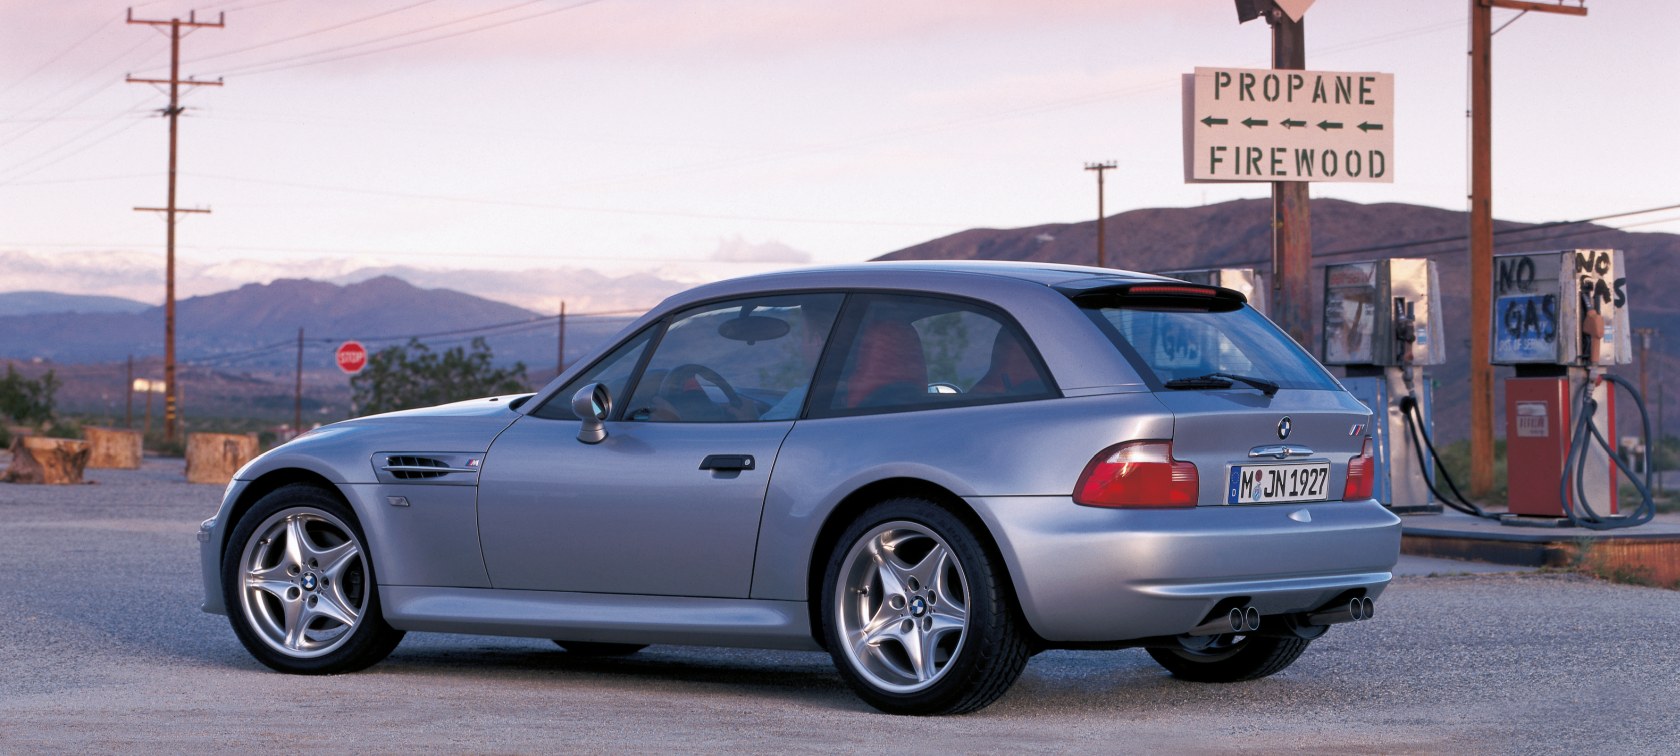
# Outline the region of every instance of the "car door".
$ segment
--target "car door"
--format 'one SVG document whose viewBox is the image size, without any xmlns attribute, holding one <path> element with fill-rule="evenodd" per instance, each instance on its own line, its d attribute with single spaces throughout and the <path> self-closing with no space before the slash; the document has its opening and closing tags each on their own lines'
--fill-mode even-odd
<svg viewBox="0 0 1680 756">
<path fill-rule="evenodd" d="M 779 447 L 792 427 L 842 297 L 837 293 L 741 299 L 701 306 L 677 314 L 625 342 L 545 406 L 515 422 L 489 449 L 480 479 L 478 512 L 486 567 L 495 588 L 713 597 L 748 597 L 764 497 Z M 569 412 L 570 391 L 593 381 L 607 386 L 615 406 L 606 423 L 607 439 L 595 445 L 578 441 L 581 422 Z"/>
</svg>

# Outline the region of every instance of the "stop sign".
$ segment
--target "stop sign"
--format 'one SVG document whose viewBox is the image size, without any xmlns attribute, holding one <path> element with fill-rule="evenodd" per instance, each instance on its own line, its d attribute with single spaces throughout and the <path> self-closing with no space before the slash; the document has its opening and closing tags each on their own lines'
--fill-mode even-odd
<svg viewBox="0 0 1680 756">
<path fill-rule="evenodd" d="M 339 346 L 336 351 L 336 361 L 339 368 L 344 372 L 352 375 L 360 372 L 366 365 L 368 356 L 365 347 L 356 341 L 347 341 Z"/>
</svg>

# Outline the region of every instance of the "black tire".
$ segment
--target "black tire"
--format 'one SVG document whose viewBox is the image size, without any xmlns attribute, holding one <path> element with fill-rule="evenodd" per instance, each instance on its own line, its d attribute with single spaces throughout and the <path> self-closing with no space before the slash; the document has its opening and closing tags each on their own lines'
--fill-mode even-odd
<svg viewBox="0 0 1680 756">
<path fill-rule="evenodd" d="M 568 641 L 557 639 L 553 642 L 571 654 L 582 657 L 620 657 L 632 655 L 647 647 L 647 644 L 614 643 L 598 642 Z"/>
<path fill-rule="evenodd" d="M 1207 683 L 1228 683 L 1259 679 L 1282 671 L 1303 654 L 1311 640 L 1292 637 L 1220 635 L 1215 638 L 1206 649 L 1194 649 L 1187 647 L 1147 648 L 1149 655 L 1174 676 L 1189 681 Z"/>
<path fill-rule="evenodd" d="M 385 658 L 405 635 L 384 622 L 368 542 L 352 510 L 336 494 L 311 485 L 295 484 L 278 488 L 261 498 L 234 526 L 222 560 L 222 588 L 230 622 L 239 640 L 258 661 L 275 670 L 297 674 L 330 674 L 361 670 Z"/>
<path fill-rule="evenodd" d="M 991 555 L 974 533 L 950 511 L 924 498 L 898 498 L 871 506 L 846 529 L 828 559 L 821 585 L 821 621 L 824 640 L 844 681 L 868 704 L 888 713 L 919 715 L 954 714 L 979 710 L 1001 697 L 1022 673 L 1030 653 L 1020 630 L 1003 563 Z M 877 561 L 872 557 L 871 544 L 895 557 Z"/>
</svg>

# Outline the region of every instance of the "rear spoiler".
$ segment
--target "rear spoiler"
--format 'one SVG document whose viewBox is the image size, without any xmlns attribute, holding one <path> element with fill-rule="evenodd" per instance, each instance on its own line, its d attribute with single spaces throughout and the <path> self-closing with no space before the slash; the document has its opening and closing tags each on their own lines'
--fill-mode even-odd
<svg viewBox="0 0 1680 756">
<path fill-rule="evenodd" d="M 1067 283 L 1053 287 L 1058 291 L 1082 306 L 1112 306 L 1155 309 L 1189 309 L 1221 312 L 1239 309 L 1248 301 L 1240 291 L 1222 287 L 1171 280 L 1122 280 L 1097 278 Z"/>
</svg>

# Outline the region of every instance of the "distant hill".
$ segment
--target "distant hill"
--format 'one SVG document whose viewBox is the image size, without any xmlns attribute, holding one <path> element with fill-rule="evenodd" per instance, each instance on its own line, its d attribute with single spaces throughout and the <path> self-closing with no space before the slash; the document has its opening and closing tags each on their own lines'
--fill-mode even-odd
<svg viewBox="0 0 1680 756">
<path fill-rule="evenodd" d="M 47 314 L 58 313 L 139 313 L 153 306 L 146 303 L 119 297 L 75 295 L 41 291 L 16 291 L 12 292 L 0 292 L 0 316 Z"/>
<path fill-rule="evenodd" d="M 529 387 L 540 387 L 555 375 L 558 330 L 555 317 L 443 288 L 419 288 L 395 277 L 385 276 L 343 286 L 311 280 L 281 280 L 183 300 L 177 306 L 178 375 L 187 418 L 260 417 L 276 423 L 289 422 L 294 412 L 298 329 L 304 328 L 303 384 L 305 423 L 326 422 L 351 416 L 348 378 L 336 368 L 332 352 L 342 340 L 357 339 L 372 351 L 400 344 L 415 335 L 436 352 L 465 344 L 475 336 L 484 334 L 499 363 L 525 362 Z M 13 364 L 30 378 L 52 369 L 59 380 L 58 405 L 63 411 L 111 418 L 103 422 L 125 422 L 130 412 L 137 427 L 148 414 L 145 395 L 128 396 L 128 356 L 134 356 L 133 377 L 162 379 L 164 314 L 161 307 L 147 307 L 136 313 L 58 313 L 0 316 L 0 363 Z M 623 328 L 629 317 L 568 317 L 566 348 L 569 363 Z M 162 403 L 154 408 L 161 423 Z"/>
<path fill-rule="evenodd" d="M 421 334 L 432 348 L 445 348 L 485 333 L 501 361 L 525 360 L 531 366 L 554 364 L 556 331 L 554 317 L 448 289 L 422 289 L 390 275 L 342 286 L 313 280 L 287 279 L 179 301 L 176 322 L 178 360 L 226 368 L 279 367 L 295 365 L 298 329 L 304 329 L 307 350 L 317 357 L 343 340 L 356 339 L 374 350 Z M 105 363 L 123 361 L 128 355 L 153 356 L 163 353 L 164 312 L 162 307 L 146 307 L 138 312 L 58 313 L 0 316 L 0 358 L 66 363 Z M 569 354 L 589 345 L 597 331 L 613 332 L 623 325 L 623 318 L 600 324 L 580 317 L 569 324 L 569 331 L 577 328 Z"/>
<path fill-rule="evenodd" d="M 1442 284 L 1448 363 L 1432 370 L 1437 383 L 1437 430 L 1447 440 L 1468 435 L 1469 293 L 1468 222 L 1467 213 L 1399 203 L 1362 204 L 1330 199 L 1311 200 L 1314 312 L 1322 312 L 1322 266 L 1328 262 L 1344 262 L 1393 257 L 1430 257 L 1436 260 Z M 1109 216 L 1106 231 L 1111 266 L 1149 272 L 1202 267 L 1270 267 L 1270 199 L 1257 199 L 1190 208 L 1141 209 Z M 1582 248 L 1617 248 L 1626 253 L 1632 326 L 1657 328 L 1659 334 L 1680 332 L 1680 282 L 1680 235 L 1661 233 L 1632 233 L 1590 224 L 1548 225 L 1496 221 L 1496 253 Z M 1007 229 L 971 229 L 883 255 L 880 259 L 990 259 L 1095 264 L 1096 221 Z M 1656 395 L 1662 376 L 1680 374 L 1680 340 L 1665 342 L 1659 337 L 1653 348 L 1648 390 Z M 1623 435 L 1638 433 L 1630 416 L 1624 416 Z M 1619 371 L 1636 379 L 1639 366 L 1636 362 Z M 1654 395 L 1647 400 L 1655 419 L 1658 400 Z M 1501 393 L 1496 393 L 1496 412 L 1502 413 Z M 1509 375 L 1509 369 L 1499 368 L 1495 377 Z M 1315 332 L 1312 352 L 1319 354 Z"/>
</svg>

